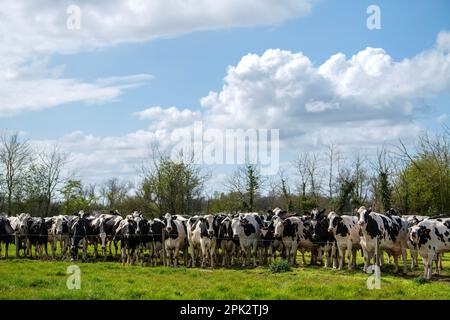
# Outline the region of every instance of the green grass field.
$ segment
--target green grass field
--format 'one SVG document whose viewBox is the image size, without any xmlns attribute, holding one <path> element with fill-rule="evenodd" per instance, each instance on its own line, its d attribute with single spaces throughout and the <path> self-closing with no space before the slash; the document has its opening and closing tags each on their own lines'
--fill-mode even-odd
<svg viewBox="0 0 450 320">
<path fill-rule="evenodd" d="M 266 267 L 243 269 L 193 269 L 182 267 L 175 268 L 140 266 L 141 265 L 123 266 L 118 262 L 83 262 L 44 261 L 19 258 L 0 259 L 0 299 L 174 299 L 450 299 L 450 257 L 444 257 L 444 270 L 441 275 L 429 282 L 421 280 L 422 268 L 414 272 L 409 272 L 407 276 L 392 275 L 392 266 L 382 267 L 381 289 L 368 290 L 366 282 L 369 275 L 363 273 L 359 265 L 357 271 L 341 271 L 315 266 L 294 268 L 289 272 L 274 274 Z M 67 278 L 66 269 L 74 263 L 81 268 L 81 288 L 77 290 L 69 290 L 66 285 Z M 14 249 L 9 252 L 14 255 Z"/>
</svg>

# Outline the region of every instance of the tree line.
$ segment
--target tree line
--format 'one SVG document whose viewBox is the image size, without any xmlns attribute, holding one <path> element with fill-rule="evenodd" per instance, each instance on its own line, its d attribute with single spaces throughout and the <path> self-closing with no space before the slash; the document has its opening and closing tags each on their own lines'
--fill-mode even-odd
<svg viewBox="0 0 450 320">
<path fill-rule="evenodd" d="M 289 211 L 302 213 L 317 207 L 326 207 L 341 213 L 351 213 L 361 205 L 371 206 L 375 211 L 384 212 L 392 208 L 403 214 L 419 214 L 423 215 L 446 214 L 450 213 L 450 129 L 444 126 L 442 133 L 432 135 L 426 132 L 420 136 L 413 148 L 409 148 L 401 141 L 393 145 L 381 146 L 374 155 L 366 155 L 361 152 L 345 153 L 337 144 L 330 144 L 321 152 L 301 152 L 291 164 L 289 172 L 280 169 L 278 176 L 263 176 L 255 163 L 238 167 L 221 188 L 225 191 L 207 194 L 205 186 L 211 177 L 211 173 L 193 161 L 194 155 L 187 157 L 181 154 L 174 159 L 154 148 L 137 172 L 140 182 L 136 184 L 113 177 L 99 184 L 86 184 L 67 173 L 66 167 L 70 161 L 70 154 L 64 152 L 56 145 L 49 148 L 35 148 L 17 133 L 3 133 L 0 137 L 0 211 L 10 215 L 27 212 L 37 216 L 50 216 L 60 214 L 72 214 L 80 210 L 91 211 L 117 210 L 126 213 L 138 210 L 151 217 L 160 216 L 168 212 L 182 214 L 257 211 L 263 211 L 269 208 L 282 207 Z"/>
</svg>

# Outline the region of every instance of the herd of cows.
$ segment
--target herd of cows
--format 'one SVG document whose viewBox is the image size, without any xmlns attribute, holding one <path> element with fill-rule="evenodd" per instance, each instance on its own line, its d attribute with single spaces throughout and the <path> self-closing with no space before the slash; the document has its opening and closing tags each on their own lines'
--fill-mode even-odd
<svg viewBox="0 0 450 320">
<path fill-rule="evenodd" d="M 364 261 L 364 272 L 373 262 L 380 266 L 385 262 L 381 253 L 386 252 L 390 261 L 392 256 L 396 272 L 398 272 L 398 259 L 402 258 L 403 273 L 407 272 L 407 248 L 410 252 L 413 270 L 418 266 L 418 256 L 422 257 L 425 277 L 431 279 L 434 262 L 437 274 L 442 270 L 442 254 L 450 249 L 450 217 L 400 216 L 392 209 L 383 214 L 361 207 L 354 216 L 337 214 L 332 211 L 326 215 L 325 210 L 314 210 L 303 215 L 289 213 L 278 208 L 264 213 L 247 213 L 185 216 L 167 214 L 161 218 L 147 219 L 138 211 L 124 217 L 117 212 L 87 214 L 82 211 L 73 215 L 61 215 L 45 218 L 33 217 L 26 213 L 15 216 L 0 215 L 0 258 L 3 243 L 7 258 L 9 243 L 16 243 L 16 254 L 31 257 L 33 248 L 37 257 L 48 258 L 47 245 L 51 244 L 51 257 L 57 259 L 57 244 L 59 244 L 59 258 L 77 260 L 81 249 L 83 262 L 87 259 L 88 245 L 93 245 L 93 260 L 99 256 L 98 248 L 100 244 L 103 258 L 118 256 L 123 264 L 143 263 L 147 260 L 150 265 L 176 266 L 181 261 L 188 267 L 251 265 L 268 265 L 279 256 L 293 266 L 297 266 L 297 252 L 301 253 L 305 265 L 305 252 L 311 252 L 311 264 L 322 264 L 326 267 L 343 268 L 346 260 L 348 269 L 356 268 L 357 251 L 362 250 Z"/>
</svg>

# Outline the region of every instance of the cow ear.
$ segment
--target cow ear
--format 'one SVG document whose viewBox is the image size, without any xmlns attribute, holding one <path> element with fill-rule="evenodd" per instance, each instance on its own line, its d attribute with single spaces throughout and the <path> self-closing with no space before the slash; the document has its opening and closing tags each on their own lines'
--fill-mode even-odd
<svg viewBox="0 0 450 320">
<path fill-rule="evenodd" d="M 370 214 L 372 212 L 372 208 L 370 208 L 365 212 L 368 214 Z"/>
<path fill-rule="evenodd" d="M 326 208 L 324 208 L 318 212 L 320 213 L 318 214 L 323 214 L 326 210 Z"/>
</svg>

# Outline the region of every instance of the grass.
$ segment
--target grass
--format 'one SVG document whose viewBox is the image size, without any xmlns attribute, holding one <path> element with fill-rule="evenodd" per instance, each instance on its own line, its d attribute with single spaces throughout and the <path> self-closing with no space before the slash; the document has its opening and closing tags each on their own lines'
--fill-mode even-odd
<svg viewBox="0 0 450 320">
<path fill-rule="evenodd" d="M 422 278 L 422 269 L 403 276 L 392 274 L 392 265 L 382 269 L 381 290 L 368 290 L 366 284 L 368 275 L 359 270 L 354 271 L 326 269 L 319 266 L 312 266 L 292 268 L 287 272 L 273 274 L 269 267 L 263 267 L 243 269 L 193 269 L 182 267 L 175 268 L 139 266 L 123 266 L 118 262 L 74 262 L 33 260 L 22 258 L 0 259 L 0 299 L 185 299 L 357 299 L 450 299 L 450 260 L 444 256 L 444 270 L 441 276 L 431 281 Z M 81 288 L 77 290 L 69 290 L 66 285 L 67 278 L 66 269 L 73 264 L 79 265 L 81 272 Z"/>
</svg>

